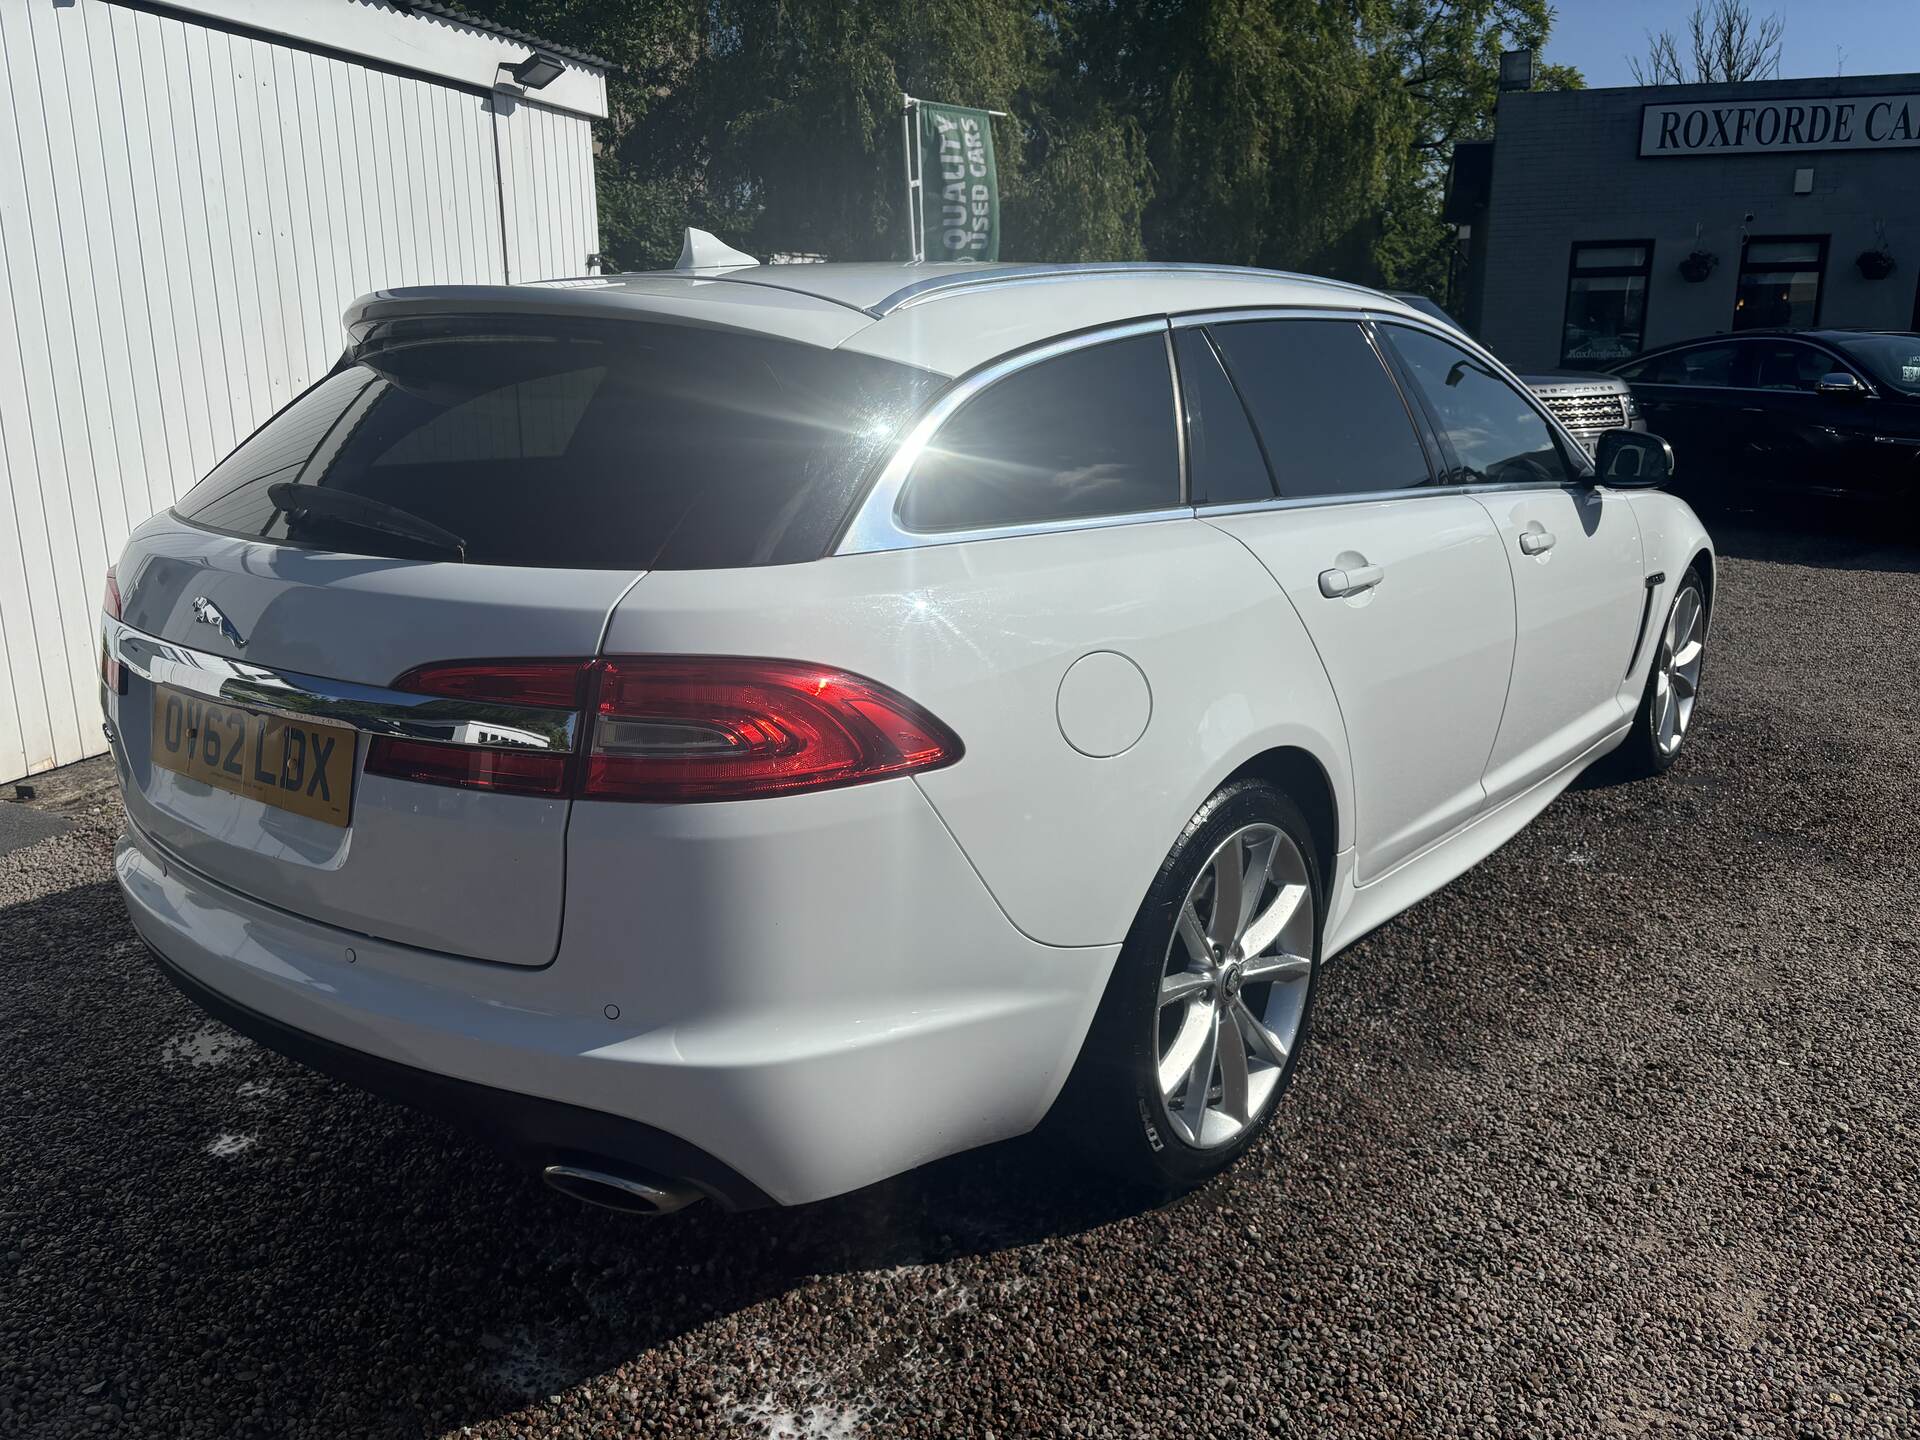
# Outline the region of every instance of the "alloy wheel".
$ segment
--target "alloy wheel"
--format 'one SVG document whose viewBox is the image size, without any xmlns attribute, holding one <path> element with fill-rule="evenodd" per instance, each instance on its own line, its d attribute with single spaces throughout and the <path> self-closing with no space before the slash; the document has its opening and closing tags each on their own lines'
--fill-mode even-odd
<svg viewBox="0 0 1920 1440">
<path fill-rule="evenodd" d="M 1316 914 L 1310 873 L 1299 847 L 1287 833 L 1272 824 L 1250 824 L 1223 840 L 1187 891 L 1166 955 L 1155 1024 L 1159 1087 L 1175 1129 L 1189 1145 L 1209 1149 L 1233 1143 L 1263 1113 L 1284 1073 L 1304 1016 L 1314 961 Z"/>
<path fill-rule="evenodd" d="M 1691 583 L 1681 590 L 1672 608 L 1663 636 L 1657 663 L 1652 711 L 1653 738 L 1662 756 L 1674 756 L 1683 741 L 1694 710 L 1704 656 L 1704 609 L 1702 592 Z"/>
</svg>

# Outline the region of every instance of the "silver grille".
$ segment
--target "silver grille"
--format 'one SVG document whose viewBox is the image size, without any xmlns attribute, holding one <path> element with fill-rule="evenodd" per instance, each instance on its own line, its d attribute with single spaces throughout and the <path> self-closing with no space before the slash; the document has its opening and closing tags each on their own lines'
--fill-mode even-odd
<svg viewBox="0 0 1920 1440">
<path fill-rule="evenodd" d="M 1591 392 L 1583 393 L 1541 395 L 1541 400 L 1560 421 L 1582 439 L 1606 429 L 1623 426 L 1626 422 L 1625 397 L 1617 392 Z"/>
</svg>

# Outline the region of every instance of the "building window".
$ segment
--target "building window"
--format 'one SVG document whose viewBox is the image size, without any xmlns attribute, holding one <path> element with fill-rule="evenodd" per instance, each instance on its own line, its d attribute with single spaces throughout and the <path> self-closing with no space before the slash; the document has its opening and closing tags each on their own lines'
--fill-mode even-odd
<svg viewBox="0 0 1920 1440">
<path fill-rule="evenodd" d="M 1560 363 L 1577 368 L 1598 368 L 1639 353 L 1644 342 L 1648 282 L 1653 246 L 1651 241 L 1577 243 L 1572 247 Z"/>
<path fill-rule="evenodd" d="M 1825 236 L 1749 238 L 1743 247 L 1732 326 L 1735 331 L 1759 328 L 1809 328 L 1818 323 L 1820 294 L 1827 244 Z"/>
</svg>

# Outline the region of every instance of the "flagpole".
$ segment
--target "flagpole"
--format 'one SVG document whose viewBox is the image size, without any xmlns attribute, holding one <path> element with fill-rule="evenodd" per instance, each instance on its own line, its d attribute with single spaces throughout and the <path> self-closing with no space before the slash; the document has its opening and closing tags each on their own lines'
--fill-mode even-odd
<svg viewBox="0 0 1920 1440">
<path fill-rule="evenodd" d="M 918 163 L 918 107 L 916 99 L 906 92 L 902 92 L 903 109 L 902 116 L 903 154 L 910 260 L 917 263 L 925 259 L 920 199 L 921 180 L 916 174 Z"/>
</svg>

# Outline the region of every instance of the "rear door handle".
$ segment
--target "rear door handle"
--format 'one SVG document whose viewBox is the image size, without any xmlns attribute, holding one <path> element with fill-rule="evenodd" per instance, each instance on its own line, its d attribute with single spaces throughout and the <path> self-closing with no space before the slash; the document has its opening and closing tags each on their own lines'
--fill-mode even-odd
<svg viewBox="0 0 1920 1440">
<path fill-rule="evenodd" d="M 1325 598 L 1345 598 L 1362 593 L 1380 584 L 1385 576 L 1379 565 L 1365 565 L 1349 569 L 1329 569 L 1320 573 L 1318 581 L 1320 591 Z"/>
<path fill-rule="evenodd" d="M 1520 533 L 1519 546 L 1523 553 L 1530 556 L 1542 554 L 1551 549 L 1556 544 L 1556 538 L 1553 533 L 1545 531 L 1529 531 Z"/>
</svg>

